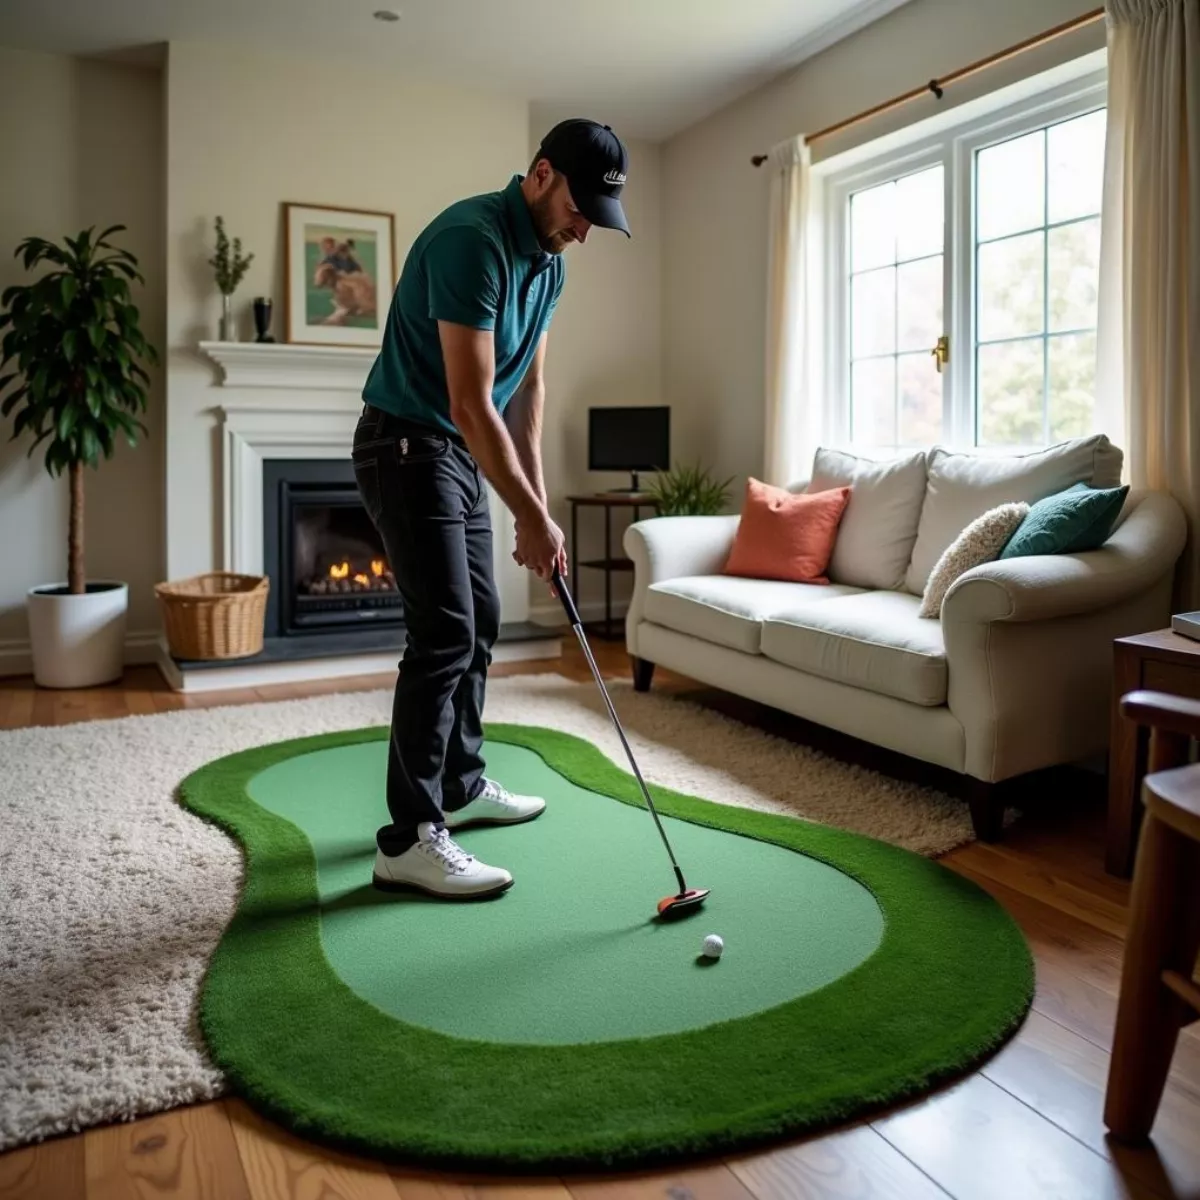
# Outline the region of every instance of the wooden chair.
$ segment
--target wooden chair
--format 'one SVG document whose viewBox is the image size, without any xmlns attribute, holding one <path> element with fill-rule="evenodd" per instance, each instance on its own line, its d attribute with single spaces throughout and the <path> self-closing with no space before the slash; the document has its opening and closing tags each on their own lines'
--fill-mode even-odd
<svg viewBox="0 0 1200 1200">
<path fill-rule="evenodd" d="M 1104 1111 L 1105 1124 L 1118 1141 L 1145 1140 L 1153 1126 L 1181 1028 L 1200 1018 L 1200 988 L 1194 975 L 1200 944 L 1200 764 L 1188 765 L 1189 738 L 1200 737 L 1200 702 L 1151 691 L 1134 691 L 1121 698 L 1121 710 L 1126 717 L 1151 729 L 1147 774 L 1143 780 L 1144 823 L 1136 857 L 1119 1002 Z"/>
</svg>

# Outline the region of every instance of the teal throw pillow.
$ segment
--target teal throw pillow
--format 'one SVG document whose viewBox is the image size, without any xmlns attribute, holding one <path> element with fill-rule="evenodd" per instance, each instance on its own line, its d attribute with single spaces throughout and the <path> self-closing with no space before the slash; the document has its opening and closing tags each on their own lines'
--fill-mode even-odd
<svg viewBox="0 0 1200 1200">
<path fill-rule="evenodd" d="M 1001 560 L 1021 556 L 1076 553 L 1098 548 L 1109 538 L 1129 491 L 1128 485 L 1104 489 L 1094 489 L 1082 482 L 1066 490 L 1033 503 L 1028 514 L 1000 553 Z"/>
</svg>

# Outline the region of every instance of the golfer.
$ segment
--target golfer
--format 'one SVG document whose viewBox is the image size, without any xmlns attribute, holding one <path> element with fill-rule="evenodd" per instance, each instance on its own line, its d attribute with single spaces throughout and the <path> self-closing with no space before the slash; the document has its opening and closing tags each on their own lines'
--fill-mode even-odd
<svg viewBox="0 0 1200 1200">
<path fill-rule="evenodd" d="M 482 714 L 487 673 L 500 620 L 486 482 L 490 482 L 515 517 L 515 560 L 549 582 L 555 566 L 566 575 L 565 537 L 548 512 L 541 462 L 540 438 L 547 331 L 564 283 L 563 251 L 574 242 L 584 243 L 593 225 L 630 232 L 620 200 L 627 173 L 627 150 L 608 126 L 572 118 L 547 133 L 525 176 L 515 175 L 503 190 L 461 200 L 443 211 L 416 237 L 390 305 L 382 346 L 367 380 L 352 455 L 362 502 L 380 535 L 402 600 L 407 636 L 393 703 L 386 783 L 390 823 L 378 830 L 373 883 L 382 889 L 418 889 L 440 897 L 466 899 L 502 892 L 514 882 L 509 871 L 480 862 L 453 841 L 449 831 L 479 824 L 511 824 L 533 819 L 546 808 L 542 798 L 513 795 L 484 775 Z"/>
</svg>

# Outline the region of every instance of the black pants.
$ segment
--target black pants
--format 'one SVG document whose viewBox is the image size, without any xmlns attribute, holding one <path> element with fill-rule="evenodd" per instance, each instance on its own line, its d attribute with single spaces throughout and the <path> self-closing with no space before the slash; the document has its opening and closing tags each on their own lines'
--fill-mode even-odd
<svg viewBox="0 0 1200 1200">
<path fill-rule="evenodd" d="M 482 718 L 486 677 L 500 621 L 499 599 L 493 578 L 493 539 L 485 478 L 461 439 L 428 427 L 414 425 L 365 405 L 354 437 L 353 462 L 361 499 L 380 535 L 402 599 L 407 635 L 393 702 L 386 794 L 391 823 L 378 830 L 377 845 L 387 855 L 397 854 L 416 842 L 418 823 L 442 823 L 443 811 L 459 809 L 483 789 Z"/>
</svg>

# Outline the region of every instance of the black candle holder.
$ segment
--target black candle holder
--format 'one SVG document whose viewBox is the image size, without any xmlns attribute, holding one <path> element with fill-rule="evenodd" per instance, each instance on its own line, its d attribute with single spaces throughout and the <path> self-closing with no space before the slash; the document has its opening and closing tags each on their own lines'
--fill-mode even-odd
<svg viewBox="0 0 1200 1200">
<path fill-rule="evenodd" d="M 267 297 L 256 297 L 253 302 L 253 308 L 255 327 L 257 332 L 256 343 L 272 343 L 276 340 L 269 332 L 273 306 L 272 300 Z"/>
</svg>

